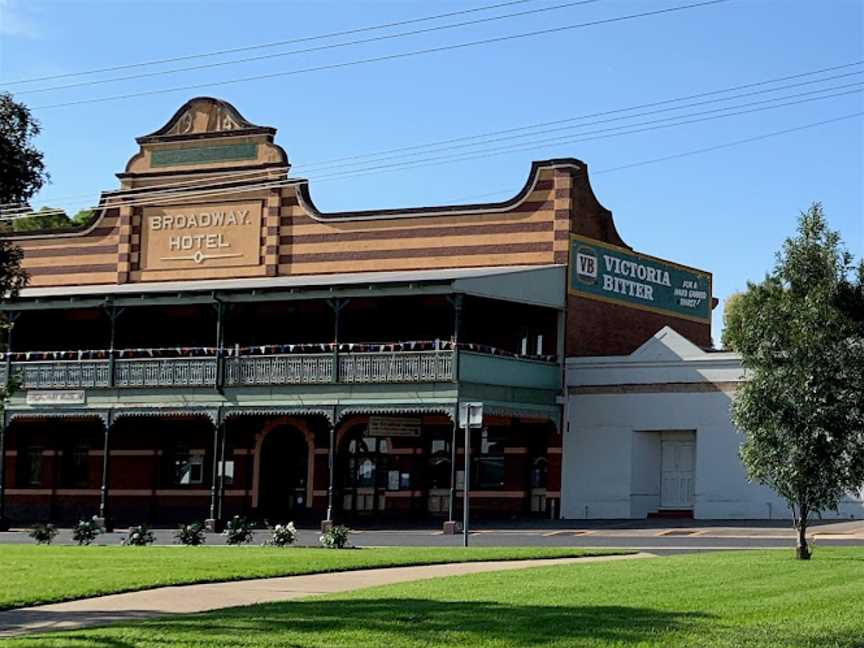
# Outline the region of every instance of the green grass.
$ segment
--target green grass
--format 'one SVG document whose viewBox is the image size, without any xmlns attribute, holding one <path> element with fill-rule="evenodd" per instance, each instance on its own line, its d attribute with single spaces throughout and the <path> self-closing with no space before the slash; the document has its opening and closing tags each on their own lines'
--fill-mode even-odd
<svg viewBox="0 0 864 648">
<path fill-rule="evenodd" d="M 379 567 L 468 561 L 577 556 L 605 552 L 565 548 L 394 548 L 338 550 L 315 548 L 288 548 L 207 546 L 197 547 L 160 547 L 0 545 L 0 609 L 80 598 L 104 594 L 170 585 L 316 573 Z"/>
<path fill-rule="evenodd" d="M 453 577 L 357 591 L 352 593 L 158 620 L 130 622 L 116 626 L 14 640 L 4 644 L 10 648 L 38 647 L 113 648 L 262 648 L 274 646 L 337 648 L 387 647 L 392 648 L 446 647 L 491 648 L 534 646 L 554 648 L 663 646 L 705 648 L 805 648 L 864 646 L 864 549 L 820 549 L 812 562 L 795 562 L 786 551 L 727 552 L 618 562 L 571 565 Z"/>
</svg>

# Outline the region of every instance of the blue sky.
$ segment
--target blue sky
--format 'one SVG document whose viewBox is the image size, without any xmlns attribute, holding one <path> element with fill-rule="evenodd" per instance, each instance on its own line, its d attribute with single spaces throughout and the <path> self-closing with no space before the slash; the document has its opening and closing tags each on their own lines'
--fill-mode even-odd
<svg viewBox="0 0 864 648">
<path fill-rule="evenodd" d="M 569 8 L 393 40 L 205 70 L 40 93 L 23 90 L 75 82 L 78 78 L 12 86 L 33 109 L 44 130 L 37 143 L 44 151 L 53 182 L 33 202 L 74 210 L 95 203 L 100 190 L 116 188 L 116 174 L 136 150 L 134 138 L 159 128 L 184 101 L 198 94 L 230 100 L 250 121 L 279 128 L 277 139 L 297 165 L 600 112 L 864 60 L 864 4 L 858 0 L 791 1 L 737 0 L 691 10 L 488 45 L 314 73 L 75 106 L 40 108 L 51 104 L 298 69 L 609 18 L 687 4 L 688 0 L 600 0 Z M 520 190 L 533 159 L 570 156 L 587 161 L 596 195 L 612 211 L 621 236 L 637 250 L 713 271 L 715 296 L 721 299 L 767 272 L 783 239 L 792 232 L 798 212 L 818 199 L 856 257 L 864 255 L 864 125 L 861 117 L 717 151 L 609 172 L 605 170 L 864 111 L 861 93 L 772 110 L 600 140 L 564 143 L 499 155 L 326 181 L 308 172 L 315 201 L 324 210 L 365 209 L 504 199 Z M 0 0 L 0 79 L 10 81 L 296 38 L 493 4 L 486 2 L 53 2 Z M 563 4 L 564 0 L 535 0 L 510 7 L 379 32 L 390 33 Z M 779 95 L 864 81 L 863 74 L 778 93 Z M 318 44 L 308 43 L 247 53 L 262 54 Z M 723 305 L 715 311 L 715 336 Z"/>
</svg>

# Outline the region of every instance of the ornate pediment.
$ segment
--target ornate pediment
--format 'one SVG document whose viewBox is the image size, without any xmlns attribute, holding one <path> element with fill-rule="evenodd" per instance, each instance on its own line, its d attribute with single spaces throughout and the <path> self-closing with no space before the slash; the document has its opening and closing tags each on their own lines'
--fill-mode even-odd
<svg viewBox="0 0 864 648">
<path fill-rule="evenodd" d="M 233 105 L 225 101 L 209 97 L 198 97 L 188 101 L 179 109 L 163 127 L 154 132 L 137 139 L 138 143 L 225 135 L 239 133 L 247 134 L 260 133 L 274 134 L 275 129 L 259 126 L 246 120 Z"/>
</svg>

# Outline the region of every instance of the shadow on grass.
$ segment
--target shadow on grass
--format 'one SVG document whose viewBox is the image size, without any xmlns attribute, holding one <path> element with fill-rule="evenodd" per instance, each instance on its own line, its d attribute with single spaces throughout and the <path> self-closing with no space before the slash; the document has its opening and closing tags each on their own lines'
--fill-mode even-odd
<svg viewBox="0 0 864 648">
<path fill-rule="evenodd" d="M 557 606 L 515 605 L 486 601 L 442 601 L 422 599 L 390 599 L 297 601 L 240 608 L 205 614 L 162 618 L 158 620 L 129 623 L 63 635 L 61 645 L 106 648 L 208 646 L 230 647 L 273 646 L 287 647 L 328 645 L 335 640 L 358 646 L 467 646 L 491 643 L 514 646 L 540 646 L 552 642 L 572 645 L 584 640 L 621 645 L 652 641 L 662 644 L 664 636 L 677 631 L 690 631 L 712 617 L 703 613 L 666 611 L 646 608 L 614 606 Z"/>
</svg>

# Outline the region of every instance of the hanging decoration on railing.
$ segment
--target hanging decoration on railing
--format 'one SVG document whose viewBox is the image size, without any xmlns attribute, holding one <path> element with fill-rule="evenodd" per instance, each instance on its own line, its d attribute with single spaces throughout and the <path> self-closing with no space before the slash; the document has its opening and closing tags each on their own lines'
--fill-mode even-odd
<svg viewBox="0 0 864 648">
<path fill-rule="evenodd" d="M 477 353 L 506 357 L 553 362 L 557 359 L 554 354 L 542 355 L 525 355 L 488 345 L 468 342 L 455 343 L 451 340 L 436 339 L 432 340 L 385 342 L 343 342 L 338 344 L 338 351 L 342 353 L 384 353 L 438 351 L 451 351 L 457 348 Z M 304 343 L 225 347 L 221 353 L 228 358 L 248 356 L 330 353 L 336 351 L 337 343 Z M 108 360 L 111 356 L 110 350 L 76 350 L 0 352 L 0 360 L 19 362 L 94 360 Z M 213 357 L 218 356 L 219 348 L 210 346 L 180 346 L 174 347 L 116 349 L 113 356 L 118 359 Z"/>
</svg>

